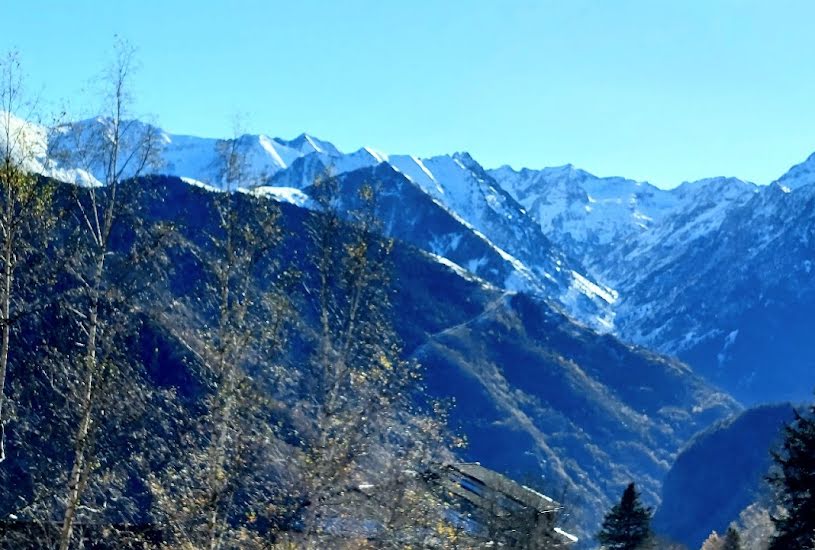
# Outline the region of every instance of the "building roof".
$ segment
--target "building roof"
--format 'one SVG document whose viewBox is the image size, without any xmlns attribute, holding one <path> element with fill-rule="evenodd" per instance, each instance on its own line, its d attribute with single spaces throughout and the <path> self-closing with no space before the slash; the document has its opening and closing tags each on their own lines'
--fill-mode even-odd
<svg viewBox="0 0 815 550">
<path fill-rule="evenodd" d="M 500 492 L 526 507 L 532 508 L 540 513 L 549 513 L 562 509 L 561 505 L 549 497 L 524 485 L 519 484 L 507 477 L 497 472 L 484 467 L 477 463 L 456 463 L 448 465 L 448 468 L 478 481 L 490 489 Z"/>
<path fill-rule="evenodd" d="M 549 497 L 529 487 L 522 485 L 499 473 L 484 467 L 477 463 L 454 463 L 446 465 L 448 472 L 461 478 L 449 477 L 442 483 L 454 494 L 467 500 L 480 508 L 490 510 L 501 515 L 514 513 L 514 508 L 533 510 L 539 514 L 551 514 L 562 509 L 562 505 Z M 553 532 L 564 544 L 571 544 L 577 542 L 578 538 L 558 527 L 554 527 Z M 487 494 L 488 490 L 499 494 L 501 498 Z"/>
</svg>

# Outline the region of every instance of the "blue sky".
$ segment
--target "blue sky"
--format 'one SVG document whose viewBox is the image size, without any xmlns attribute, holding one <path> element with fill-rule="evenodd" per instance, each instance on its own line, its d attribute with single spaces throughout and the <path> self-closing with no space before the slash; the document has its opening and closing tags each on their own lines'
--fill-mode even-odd
<svg viewBox="0 0 815 550">
<path fill-rule="evenodd" d="M 115 33 L 136 45 L 141 66 L 136 85 L 137 112 L 151 115 L 168 131 L 209 136 L 229 136 L 236 113 L 243 114 L 246 130 L 289 138 L 306 131 L 349 151 L 365 145 L 390 153 L 411 153 L 423 156 L 465 150 L 486 166 L 539 167 L 572 163 L 600 175 L 618 175 L 647 180 L 664 187 L 707 176 L 732 175 L 766 184 L 815 151 L 815 1 L 668 0 L 537 0 L 370 0 L 74 1 L 0 0 L 4 21 L 0 49 L 19 48 L 32 86 L 49 102 L 64 98 L 85 110 L 93 98 L 81 92 L 110 56 Z"/>
</svg>

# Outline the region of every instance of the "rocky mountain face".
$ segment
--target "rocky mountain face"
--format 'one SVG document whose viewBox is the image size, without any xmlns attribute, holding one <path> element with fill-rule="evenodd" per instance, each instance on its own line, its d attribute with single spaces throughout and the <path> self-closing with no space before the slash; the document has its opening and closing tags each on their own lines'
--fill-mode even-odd
<svg viewBox="0 0 815 550">
<path fill-rule="evenodd" d="M 815 158 L 811 157 L 768 187 L 730 178 L 708 178 L 668 190 L 622 178 L 600 178 L 572 166 L 516 171 L 506 167 L 486 171 L 466 152 L 423 159 L 408 155 L 389 155 L 366 148 L 345 155 L 328 142 L 305 135 L 289 140 L 242 135 L 237 142 L 247 158 L 247 180 L 256 191 L 307 206 L 306 190 L 320 174 L 330 173 L 359 186 L 344 175 L 368 168 L 367 177 L 381 186 L 382 210 L 389 210 L 385 232 L 452 261 L 500 288 L 527 292 L 541 296 L 579 322 L 601 332 L 612 332 L 627 341 L 680 357 L 701 374 L 749 404 L 780 399 L 806 400 L 814 384 L 815 343 L 807 336 L 815 327 L 812 311 L 815 288 L 810 270 L 815 259 L 813 190 Z M 154 171 L 188 178 L 219 187 L 218 141 L 160 133 L 165 144 Z"/>
<path fill-rule="evenodd" d="M 539 296 L 505 289 L 477 276 L 452 261 L 409 244 L 409 238 L 424 243 L 414 227 L 404 225 L 391 231 L 397 238 L 393 254 L 393 316 L 407 355 L 419 359 L 425 365 L 425 394 L 452 402 L 451 426 L 469 442 L 460 452 L 464 460 L 475 461 L 542 488 L 565 501 L 570 512 L 566 522 L 589 546 L 605 510 L 630 479 L 636 479 L 649 503 L 657 503 L 662 479 L 683 442 L 699 430 L 740 410 L 730 397 L 707 384 L 682 363 L 624 343 L 609 334 L 602 335 L 574 321 L 554 304 Z M 131 182 L 121 195 L 128 203 L 125 209 L 137 216 L 144 231 L 157 226 L 181 228 L 186 239 L 205 241 L 218 224 L 214 200 L 218 193 L 173 177 L 153 177 Z M 180 328 L 166 325 L 173 317 L 158 315 L 148 321 L 133 319 L 133 326 L 145 326 L 141 339 L 134 340 L 133 356 L 143 358 L 159 385 L 171 387 L 194 400 L 196 379 L 184 357 L 188 350 L 173 336 Z M 172 246 L 163 257 L 171 261 L 167 281 L 151 292 L 161 293 L 150 304 L 201 303 L 201 310 L 192 317 L 205 319 L 210 312 L 207 300 L 187 300 L 199 287 L 194 250 Z M 311 245 L 306 224 L 317 212 L 281 201 L 279 220 L 285 235 L 280 261 L 309 277 Z M 407 179 L 386 166 L 347 173 L 342 180 L 344 206 L 353 209 L 354 186 L 375 177 L 394 186 L 382 188 L 381 214 L 386 225 L 395 215 L 400 201 L 387 202 L 388 191 L 420 201 L 427 198 Z M 416 226 L 437 232 L 453 222 L 445 211 L 429 212 Z M 251 210 L 271 198 L 244 193 L 237 200 L 236 213 L 252 220 Z M 469 247 L 490 250 L 483 242 L 462 240 L 461 251 Z M 297 353 L 287 359 L 287 368 L 298 369 Z M 56 193 L 65 197 L 63 208 L 71 209 L 70 191 Z M 500 270 L 499 254 L 491 259 Z M 128 251 L 133 244 L 126 240 L 122 244 Z M 128 266 L 111 258 L 112 265 Z"/>
<path fill-rule="evenodd" d="M 812 310 L 814 286 L 810 271 L 814 261 L 812 184 L 815 180 L 815 154 L 769 186 L 759 186 L 733 178 L 713 178 L 686 183 L 670 191 L 620 177 L 600 178 L 572 166 L 518 171 L 505 167 L 486 171 L 466 152 L 423 159 L 408 155 L 389 155 L 365 148 L 345 155 L 328 142 L 304 134 L 290 141 L 261 135 L 242 135 L 233 141 L 244 160 L 246 189 L 308 207 L 307 189 L 318 176 L 330 173 L 341 178 L 360 169 L 372 169 L 390 213 L 385 232 L 452 261 L 501 288 L 541 295 L 581 324 L 686 360 L 701 374 L 748 403 L 782 399 L 805 400 L 814 384 L 815 343 L 807 336 L 815 326 Z M 222 188 L 221 150 L 228 141 L 171 134 L 135 121 L 127 129 L 134 138 L 149 132 L 158 137 L 157 153 L 149 169 L 215 188 Z M 67 156 L 65 161 L 38 168 L 62 178 L 93 185 L 95 169 L 92 162 L 81 163 Z M 49 140 L 67 151 L 108 121 L 95 119 L 61 127 Z"/>
<path fill-rule="evenodd" d="M 675 260 L 633 283 L 618 313 L 620 335 L 678 355 L 691 363 L 698 372 L 731 391 L 742 400 L 753 403 L 781 399 L 804 400 L 809 399 L 815 380 L 812 368 L 815 357 L 815 347 L 809 336 L 814 328 L 815 284 L 811 271 L 815 253 L 815 186 L 805 186 L 791 193 L 775 184 L 756 193 L 747 201 L 731 208 L 718 227 L 687 242 Z"/>
<path fill-rule="evenodd" d="M 811 184 L 815 179 L 815 152 L 804 161 L 794 166 L 780 178 L 774 182 L 781 186 L 791 190 L 796 189 Z"/>
<path fill-rule="evenodd" d="M 621 338 L 682 358 L 698 372 L 748 403 L 785 399 L 807 400 L 815 383 L 815 347 L 807 336 L 815 327 L 815 320 L 811 315 L 815 282 L 810 272 L 815 258 L 815 204 L 812 199 L 815 192 L 815 161 L 812 157 L 769 186 L 758 186 L 733 178 L 714 178 L 687 183 L 666 192 L 650 185 L 617 178 L 599 178 L 568 166 L 556 169 L 514 171 L 507 166 L 490 172 L 511 191 L 545 229 L 546 235 L 567 252 L 580 259 L 594 278 L 614 288 L 620 297 L 614 304 L 614 330 Z"/>
<path fill-rule="evenodd" d="M 738 416 L 717 424 L 694 437 L 680 453 L 665 478 L 661 503 L 654 516 L 653 523 L 654 529 L 691 548 L 698 548 L 712 531 L 725 532 L 730 523 L 736 521 L 742 511 L 755 502 L 767 496 L 768 490 L 765 479 L 771 464 L 770 449 L 780 444 L 782 427 L 793 420 L 793 407 L 789 404 L 777 404 L 749 409 Z"/>
<path fill-rule="evenodd" d="M 223 148 L 232 144 L 244 160 L 242 188 L 247 202 L 271 199 L 282 202 L 286 220 L 300 220 L 316 208 L 313 183 L 325 174 L 337 178 L 340 206 L 347 213 L 361 207 L 360 190 L 370 183 L 382 232 L 399 241 L 397 318 L 408 352 L 427 364 L 429 392 L 442 397 L 456 397 L 454 420 L 470 438 L 467 458 L 515 475 L 543 476 L 547 487 L 573 495 L 573 509 L 584 511 L 573 522 L 584 535 L 596 527 L 602 511 L 629 480 L 636 479 L 649 503 L 658 503 L 661 479 L 684 440 L 703 427 L 738 410 L 736 403 L 707 384 L 711 381 L 747 403 L 781 399 L 808 399 L 815 384 L 815 315 L 815 286 L 811 268 L 815 258 L 815 155 L 769 186 L 759 186 L 733 178 L 710 178 L 668 190 L 622 178 L 600 178 L 571 166 L 539 170 L 485 169 L 465 152 L 423 159 L 408 155 L 388 155 L 366 148 L 345 155 L 329 143 L 304 134 L 290 140 L 247 134 L 232 141 L 174 135 L 134 121 L 126 129 L 135 140 L 150 132 L 158 141 L 147 172 L 181 177 L 161 180 L 142 200 L 165 204 L 162 217 L 188 203 L 204 214 L 208 193 L 223 191 Z M 33 127 L 31 136 L 43 143 L 32 169 L 83 185 L 100 185 L 93 159 L 76 159 L 70 148 L 109 122 L 95 119 L 58 128 L 53 136 Z M 685 361 L 709 382 L 704 382 L 684 364 L 635 346 L 641 345 Z M 47 157 L 50 146 L 69 154 Z M 303 229 L 292 221 L 292 235 Z"/>
<path fill-rule="evenodd" d="M 404 225 L 413 225 L 431 209 L 433 217 L 443 213 L 457 229 L 423 242 L 411 241 L 422 249 L 443 255 L 450 253 L 468 269 L 478 275 L 489 274 L 488 278 L 508 290 L 521 290 L 541 295 L 562 307 L 574 318 L 598 330 L 607 331 L 613 327 L 612 306 L 617 297 L 614 291 L 592 279 L 583 265 L 548 239 L 541 228 L 515 199 L 506 191 L 466 152 L 424 159 L 406 155 L 386 155 L 365 147 L 347 155 L 341 153 L 332 144 L 304 134 L 290 141 L 261 135 L 242 135 L 230 141 L 169 134 L 156 127 L 132 120 L 124 130 L 125 139 L 142 139 L 149 134 L 155 143 L 154 153 L 145 166 L 146 173 L 173 175 L 184 178 L 189 182 L 217 189 L 223 189 L 224 148 L 229 144 L 242 159 L 243 191 L 257 192 L 304 205 L 306 200 L 300 193 L 322 175 L 341 176 L 360 169 L 387 166 L 390 170 L 379 171 L 377 184 L 387 188 L 384 193 L 406 192 L 405 203 L 412 203 L 413 209 L 402 208 L 386 229 L 403 233 Z M 47 164 L 44 159 L 35 169 L 52 176 L 88 185 L 100 184 L 102 168 L 89 159 L 75 158 L 74 151 L 88 149 L 86 140 L 105 135 L 106 119 L 91 119 L 63 126 L 48 136 L 41 130 L 41 139 L 49 138 L 42 151 L 50 148 L 60 152 Z M 464 261 L 457 249 L 461 240 L 482 242 L 485 249 L 474 252 Z M 502 269 L 494 269 L 493 256 L 501 257 Z M 394 183 L 397 175 L 411 184 Z"/>
<path fill-rule="evenodd" d="M 550 494 L 566 501 L 575 528 L 584 538 L 596 532 L 600 518 L 630 479 L 637 479 L 648 503 L 658 503 L 657 489 L 679 443 L 711 419 L 733 412 L 735 403 L 703 383 L 685 365 L 625 344 L 610 335 L 601 336 L 569 321 L 567 317 L 527 295 L 502 293 L 473 317 L 430 335 L 413 353 L 427 368 L 428 388 L 437 395 L 456 399 L 452 419 L 468 437 L 467 457 L 523 480 L 542 475 L 542 482 Z M 629 381 L 637 376 L 637 385 Z"/>
<path fill-rule="evenodd" d="M 507 166 L 490 171 L 491 175 L 519 201 L 543 230 L 574 256 L 592 266 L 601 261 L 601 257 L 614 249 L 621 239 L 648 231 L 659 223 L 678 202 L 677 198 L 649 184 L 620 178 L 599 178 L 570 164 L 566 166 L 536 170 L 524 169 L 516 171 Z"/>
<path fill-rule="evenodd" d="M 710 387 L 685 365 L 577 324 L 560 308 L 535 295 L 508 290 L 476 275 L 450 260 L 411 245 L 411 241 L 422 243 L 455 221 L 443 210 L 433 211 L 423 205 L 427 195 L 418 192 L 412 182 L 387 166 L 347 173 L 340 181 L 346 208 L 354 209 L 355 187 L 366 181 L 381 181 L 380 218 L 398 240 L 394 254 L 394 320 L 405 345 L 405 353 L 419 359 L 425 367 L 428 394 L 454 402 L 451 422 L 470 443 L 462 452 L 466 460 L 476 461 L 520 479 L 535 480 L 557 496 L 565 495 L 572 514 L 571 523 L 586 539 L 594 532 L 605 510 L 629 479 L 637 479 L 650 503 L 658 502 L 660 483 L 676 452 L 689 436 L 740 409 L 730 397 Z M 150 213 L 152 224 L 171 219 L 180 225 L 207 223 L 177 218 L 191 216 L 204 221 L 211 193 L 173 178 L 144 181 L 139 211 Z M 283 202 L 281 220 L 289 240 L 284 249 L 306 251 L 304 221 L 315 213 Z M 428 213 L 411 225 L 396 221 L 407 206 L 412 211 Z M 465 235 L 459 247 L 490 250 L 484 243 Z M 245 208 L 267 197 L 246 197 Z M 494 256 L 495 269 L 501 269 L 500 256 Z M 188 205 L 180 213 L 171 205 Z M 307 262 L 301 253 L 294 261 Z"/>
</svg>

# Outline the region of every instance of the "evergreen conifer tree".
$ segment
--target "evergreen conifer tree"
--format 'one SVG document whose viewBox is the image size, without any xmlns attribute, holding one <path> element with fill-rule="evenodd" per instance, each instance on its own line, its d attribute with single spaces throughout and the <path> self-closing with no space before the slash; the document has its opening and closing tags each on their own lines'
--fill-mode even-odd
<svg viewBox="0 0 815 550">
<path fill-rule="evenodd" d="M 630 483 L 623 493 L 620 503 L 614 506 L 604 518 L 601 531 L 597 534 L 597 539 L 605 550 L 633 550 L 649 548 L 652 540 L 652 534 L 650 526 L 651 510 L 641 504 L 634 483 Z"/>
<path fill-rule="evenodd" d="M 815 548 L 815 404 L 804 416 L 796 411 L 796 419 L 784 429 L 784 440 L 780 450 L 773 453 L 776 468 L 768 480 L 777 490 L 777 503 L 782 512 L 776 517 L 772 517 L 776 532 L 770 546 L 770 550 L 794 548 L 803 550 Z"/>
</svg>

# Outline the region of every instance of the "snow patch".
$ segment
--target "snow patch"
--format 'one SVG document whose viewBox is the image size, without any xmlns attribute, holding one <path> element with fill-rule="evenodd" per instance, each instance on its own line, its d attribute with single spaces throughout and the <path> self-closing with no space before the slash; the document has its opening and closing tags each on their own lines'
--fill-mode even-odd
<svg viewBox="0 0 815 550">
<path fill-rule="evenodd" d="M 462 267 L 456 263 L 442 256 L 428 252 L 425 253 L 440 264 L 448 268 L 462 278 L 471 282 L 476 282 L 486 289 L 494 289 L 495 287 L 477 276 L 472 272 Z"/>
<path fill-rule="evenodd" d="M 201 188 L 211 192 L 217 192 L 221 191 L 220 188 L 216 187 L 193 178 L 183 176 L 178 179 L 189 185 Z"/>
<path fill-rule="evenodd" d="M 299 207 L 312 209 L 314 205 L 310 197 L 300 190 L 295 188 L 289 187 L 262 186 L 251 189 L 241 191 L 257 196 L 264 197 L 268 197 L 278 201 L 288 203 Z"/>
<path fill-rule="evenodd" d="M 559 527 L 555 527 L 554 530 L 555 532 L 564 537 L 573 543 L 575 543 L 579 541 L 578 537 L 569 533 L 565 531 Z"/>
<path fill-rule="evenodd" d="M 738 328 L 728 334 L 725 338 L 722 349 L 717 355 L 717 359 L 719 368 L 722 368 L 728 357 L 728 352 L 735 342 L 739 332 Z"/>
<path fill-rule="evenodd" d="M 609 288 L 603 288 L 589 280 L 578 272 L 572 270 L 571 273 L 574 285 L 579 288 L 582 293 L 596 296 L 600 298 L 610 305 L 613 305 L 617 300 L 619 296 L 616 290 Z"/>
</svg>

